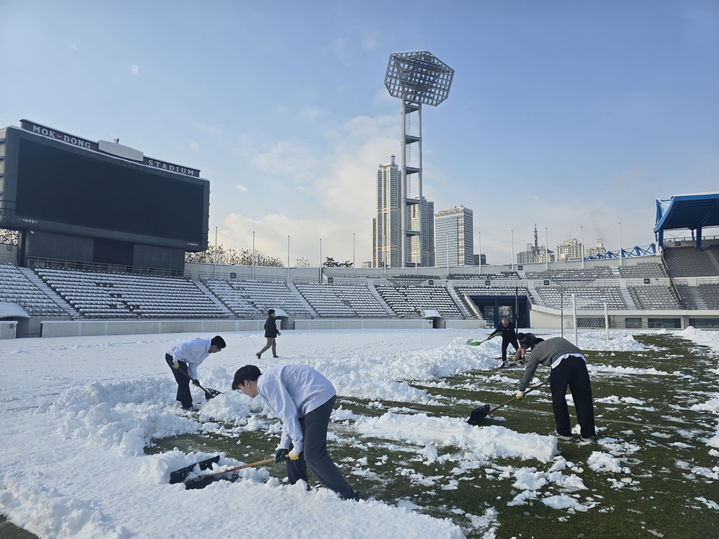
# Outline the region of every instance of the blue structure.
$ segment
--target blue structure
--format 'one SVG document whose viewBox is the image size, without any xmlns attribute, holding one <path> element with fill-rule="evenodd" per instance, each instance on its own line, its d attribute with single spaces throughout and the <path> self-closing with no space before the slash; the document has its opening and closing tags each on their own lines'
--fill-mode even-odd
<svg viewBox="0 0 719 539">
<path fill-rule="evenodd" d="M 674 195 L 669 200 L 656 200 L 656 224 L 654 228 L 655 235 L 659 246 L 663 248 L 664 231 L 672 229 L 689 229 L 696 232 L 695 239 L 697 249 L 702 250 L 702 229 L 706 227 L 719 226 L 719 193 L 713 193 L 682 195 Z"/>
<path fill-rule="evenodd" d="M 618 251 L 608 251 L 603 254 L 599 254 L 587 257 L 584 259 L 586 260 L 615 259 L 635 257 L 646 256 L 652 256 L 656 255 L 656 245 L 652 243 L 645 246 L 635 246 L 630 249 L 624 249 L 622 248 Z"/>
</svg>

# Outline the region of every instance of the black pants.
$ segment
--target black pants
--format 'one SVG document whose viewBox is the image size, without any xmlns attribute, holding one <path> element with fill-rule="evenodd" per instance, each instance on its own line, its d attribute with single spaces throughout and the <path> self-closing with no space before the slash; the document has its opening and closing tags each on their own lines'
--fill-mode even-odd
<svg viewBox="0 0 719 539">
<path fill-rule="evenodd" d="M 557 433 L 566 436 L 571 436 L 569 413 L 565 395 L 568 386 L 573 397 L 577 417 L 581 430 L 581 436 L 587 438 L 596 435 L 595 426 L 591 385 L 585 362 L 581 357 L 571 356 L 562 360 L 560 364 L 551 370 L 550 385 L 552 394 L 553 408 Z"/>
<path fill-rule="evenodd" d="M 287 460 L 288 479 L 292 485 L 299 480 L 307 480 L 306 464 L 308 464 L 313 473 L 322 485 L 338 493 L 344 499 L 354 499 L 357 495 L 343 477 L 338 469 L 331 459 L 327 451 L 327 429 L 330 417 L 336 397 L 332 397 L 331 399 L 299 420 L 304 436 L 304 450 L 297 461 Z"/>
<path fill-rule="evenodd" d="M 510 343 L 514 347 L 515 351 L 519 349 L 519 346 L 516 337 L 508 338 L 503 337 L 502 342 L 502 360 L 506 362 L 507 348 Z"/>
<path fill-rule="evenodd" d="M 188 372 L 187 364 L 183 361 L 178 361 L 179 369 L 172 368 L 172 364 L 174 359 L 171 355 L 166 354 L 165 359 L 170 367 L 178 386 L 176 397 L 176 400 L 179 401 L 184 409 L 188 409 L 192 407 L 193 402 L 189 386 L 190 380 L 190 376 Z"/>
</svg>

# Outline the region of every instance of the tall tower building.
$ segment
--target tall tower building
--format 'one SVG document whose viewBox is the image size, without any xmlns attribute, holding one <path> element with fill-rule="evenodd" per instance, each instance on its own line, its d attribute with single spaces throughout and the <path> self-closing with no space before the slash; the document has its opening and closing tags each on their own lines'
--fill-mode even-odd
<svg viewBox="0 0 719 539">
<path fill-rule="evenodd" d="M 410 210 L 410 229 L 416 231 L 423 230 L 423 235 L 417 234 L 410 236 L 410 243 L 409 264 L 430 267 L 435 266 L 434 221 L 434 203 L 423 197 L 420 199 L 418 196 L 413 198 L 419 202 L 409 206 Z"/>
<path fill-rule="evenodd" d="M 460 205 L 436 212 L 434 225 L 435 231 L 435 265 L 439 267 L 446 266 L 474 265 L 473 248 L 473 211 Z"/>
<path fill-rule="evenodd" d="M 389 164 L 380 164 L 377 173 L 377 216 L 373 220 L 373 252 L 372 263 L 373 267 L 401 267 L 400 238 L 401 234 L 400 211 L 400 171 L 395 161 L 395 156 L 393 155 Z"/>
</svg>

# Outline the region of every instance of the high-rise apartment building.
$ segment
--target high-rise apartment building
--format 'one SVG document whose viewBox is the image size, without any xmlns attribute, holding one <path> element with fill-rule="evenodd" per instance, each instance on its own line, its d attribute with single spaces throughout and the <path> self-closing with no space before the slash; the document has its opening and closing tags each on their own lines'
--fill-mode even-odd
<svg viewBox="0 0 719 539">
<path fill-rule="evenodd" d="M 372 246 L 373 250 L 372 267 L 402 267 L 408 265 L 434 266 L 434 202 L 415 196 L 412 203 L 407 204 L 407 225 L 405 229 L 409 237 L 405 265 L 401 260 L 401 247 L 400 242 L 402 235 L 399 193 L 401 176 L 401 172 L 395 161 L 395 156 L 391 156 L 391 163 L 378 166 L 376 187 L 377 201 L 377 216 L 372 219 Z M 423 240 L 420 248 L 420 219 Z"/>
<path fill-rule="evenodd" d="M 517 264 L 522 265 L 527 264 L 553 262 L 554 260 L 554 255 L 552 251 L 547 249 L 545 245 L 539 245 L 538 232 L 535 224 L 534 231 L 534 243 L 528 243 L 526 250 L 517 253 Z"/>
<path fill-rule="evenodd" d="M 577 260 L 582 258 L 582 244 L 575 238 L 566 240 L 557 246 L 557 260 L 562 261 Z"/>
<path fill-rule="evenodd" d="M 399 201 L 400 173 L 393 154 L 390 164 L 380 164 L 377 173 L 376 191 L 377 197 L 377 215 L 373 220 L 373 250 L 372 263 L 373 267 L 398 267 L 402 265 L 400 259 L 400 240 L 401 230 Z"/>
<path fill-rule="evenodd" d="M 410 222 L 410 230 L 416 231 L 420 230 L 420 218 L 422 222 L 423 235 L 420 253 L 420 235 L 415 235 L 410 236 L 409 246 L 410 250 L 409 254 L 408 265 L 419 265 L 432 268 L 435 264 L 434 225 L 434 203 L 423 197 L 419 202 L 409 206 Z M 420 197 L 414 197 L 416 201 Z"/>
<path fill-rule="evenodd" d="M 474 265 L 473 248 L 473 211 L 460 205 L 440 211 L 434 213 L 435 237 L 435 265 L 439 267 L 446 266 Z"/>
</svg>

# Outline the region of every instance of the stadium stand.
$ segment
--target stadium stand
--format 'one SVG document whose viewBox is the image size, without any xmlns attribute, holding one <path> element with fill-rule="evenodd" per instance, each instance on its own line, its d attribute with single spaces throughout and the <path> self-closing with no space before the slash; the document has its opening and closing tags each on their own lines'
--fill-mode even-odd
<svg viewBox="0 0 719 539">
<path fill-rule="evenodd" d="M 0 264 L 0 302 L 14 303 L 22 307 L 30 316 L 65 316 L 69 314 L 27 279 L 17 267 L 11 264 Z"/>
<path fill-rule="evenodd" d="M 547 306 L 552 308 L 559 309 L 562 305 L 566 308 L 571 305 L 571 295 L 574 293 L 578 300 L 577 305 L 577 310 L 597 310 L 602 309 L 605 302 L 609 309 L 626 309 L 627 307 L 622 295 L 619 287 L 567 287 L 563 288 L 546 286 L 544 287 L 537 287 L 536 290 L 542 302 Z M 562 292 L 564 296 L 562 300 Z"/>
<path fill-rule="evenodd" d="M 669 272 L 672 277 L 689 277 L 712 276 L 719 276 L 719 247 L 712 247 L 701 251 L 693 247 L 675 247 L 664 249 L 664 256 Z"/>
<path fill-rule="evenodd" d="M 521 278 L 517 272 L 501 272 L 497 274 L 484 274 L 471 273 L 473 274 L 464 273 L 450 274 L 449 279 L 456 280 L 475 280 L 479 279 L 486 280 L 520 280 Z"/>
<path fill-rule="evenodd" d="M 609 266 L 596 266 L 591 268 L 577 269 L 553 269 L 537 272 L 526 272 L 525 274 L 527 279 L 542 279 L 565 280 L 577 279 L 580 280 L 591 280 L 612 278 L 616 277 Z"/>
<path fill-rule="evenodd" d="M 377 285 L 377 290 L 388 305 L 401 317 L 419 317 L 424 316 L 424 310 L 432 309 L 438 311 L 444 318 L 453 319 L 464 319 L 460 309 L 451 297 L 446 288 L 442 286 L 401 286 Z"/>
<path fill-rule="evenodd" d="M 261 318 L 265 316 L 269 308 L 281 308 L 289 315 L 296 318 L 311 318 L 311 314 L 302 302 L 288 287 L 284 281 L 240 281 L 206 280 L 205 284 L 238 318 Z"/>
<path fill-rule="evenodd" d="M 366 284 L 346 284 L 294 283 L 297 289 L 320 317 L 349 317 L 372 318 L 382 318 L 390 316 L 384 308 L 371 293 Z"/>
<path fill-rule="evenodd" d="M 650 262 L 642 262 L 634 265 L 620 266 L 619 269 L 620 276 L 624 278 L 666 278 L 668 275 L 664 267 L 660 263 Z"/>
<path fill-rule="evenodd" d="M 78 311 L 83 318 L 96 319 L 126 319 L 137 318 L 158 319 L 181 318 L 222 318 L 226 315 L 190 280 L 179 277 L 161 277 L 138 275 L 90 272 L 36 267 L 35 271 L 42 280 Z"/>
<path fill-rule="evenodd" d="M 670 286 L 653 285 L 647 286 L 628 287 L 633 300 L 640 309 L 647 310 L 674 309 L 681 309 L 680 303 L 674 292 Z"/>
<path fill-rule="evenodd" d="M 719 284 L 706 284 L 698 286 L 699 293 L 705 305 L 705 309 L 719 309 Z"/>
</svg>

